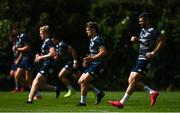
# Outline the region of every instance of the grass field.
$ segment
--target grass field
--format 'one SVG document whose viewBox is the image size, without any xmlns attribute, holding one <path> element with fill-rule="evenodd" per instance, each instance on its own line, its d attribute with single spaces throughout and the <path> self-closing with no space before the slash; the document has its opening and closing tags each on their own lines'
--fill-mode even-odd
<svg viewBox="0 0 180 113">
<path fill-rule="evenodd" d="M 76 95 L 72 95 L 74 96 L 68 98 L 64 98 L 63 96 L 65 92 L 61 92 L 60 98 L 56 99 L 55 97 L 55 93 L 53 92 L 44 92 L 46 91 L 42 92 L 43 99 L 34 101 L 34 103 L 32 104 L 27 104 L 25 103 L 28 93 L 29 92 L 20 93 L 0 92 L 0 112 L 180 112 L 180 92 L 160 92 L 160 95 L 156 104 L 154 107 L 150 107 L 149 96 L 147 93 L 141 92 L 135 92 L 131 98 L 128 101 L 123 109 L 116 108 L 109 105 L 107 101 L 110 99 L 117 99 L 124 94 L 122 93 L 124 92 L 106 92 L 106 96 L 105 97 L 99 105 L 94 105 L 95 99 L 94 93 L 90 92 L 88 94 L 87 103 L 87 107 L 79 107 L 75 105 L 80 101 L 80 96 L 79 92 L 76 92 Z"/>
</svg>

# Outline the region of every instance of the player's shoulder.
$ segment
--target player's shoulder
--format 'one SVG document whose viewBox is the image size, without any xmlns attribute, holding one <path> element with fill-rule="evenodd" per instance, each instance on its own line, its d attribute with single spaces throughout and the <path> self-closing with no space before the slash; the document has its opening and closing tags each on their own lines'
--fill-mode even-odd
<svg viewBox="0 0 180 113">
<path fill-rule="evenodd" d="M 27 33 L 24 32 L 20 34 L 19 37 L 23 38 L 27 38 L 28 37 Z"/>
<path fill-rule="evenodd" d="M 150 27 L 147 31 L 152 33 L 156 33 L 159 32 L 159 31 L 152 27 Z"/>
<path fill-rule="evenodd" d="M 23 32 L 25 33 L 22 33 L 19 35 L 20 39 L 24 41 L 29 43 L 31 39 L 30 38 L 27 34 L 28 33 Z"/>
<path fill-rule="evenodd" d="M 44 40 L 44 44 L 48 45 L 52 45 L 53 43 L 52 39 L 50 38 L 48 38 Z"/>
<path fill-rule="evenodd" d="M 59 44 L 59 46 L 68 46 L 66 42 L 62 41 L 60 41 Z"/>
<path fill-rule="evenodd" d="M 97 35 L 94 39 L 94 41 L 104 41 L 103 37 L 99 35 Z"/>
<path fill-rule="evenodd" d="M 102 36 L 98 35 L 96 41 L 96 42 L 100 44 L 104 44 L 104 38 Z"/>
<path fill-rule="evenodd" d="M 155 37 L 160 35 L 160 32 L 159 31 L 152 27 L 148 29 L 148 31 L 151 35 L 155 36 Z"/>
</svg>

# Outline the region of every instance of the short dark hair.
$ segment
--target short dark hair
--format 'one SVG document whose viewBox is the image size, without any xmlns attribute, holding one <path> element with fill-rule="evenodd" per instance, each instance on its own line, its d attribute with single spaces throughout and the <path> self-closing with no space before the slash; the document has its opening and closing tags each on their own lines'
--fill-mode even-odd
<svg viewBox="0 0 180 113">
<path fill-rule="evenodd" d="M 51 36 L 53 39 L 57 39 L 60 40 L 60 33 L 56 31 L 54 31 L 51 35 Z"/>
<path fill-rule="evenodd" d="M 90 21 L 91 22 L 87 22 L 86 27 L 95 29 L 98 34 L 99 31 L 98 26 L 96 22 Z"/>
<path fill-rule="evenodd" d="M 143 18 L 142 17 L 149 20 L 150 18 L 150 13 L 146 12 L 144 12 L 140 14 L 139 17 L 139 18 Z"/>
<path fill-rule="evenodd" d="M 14 29 L 21 28 L 21 23 L 19 22 L 15 22 L 14 24 L 13 22 L 12 28 Z"/>
</svg>

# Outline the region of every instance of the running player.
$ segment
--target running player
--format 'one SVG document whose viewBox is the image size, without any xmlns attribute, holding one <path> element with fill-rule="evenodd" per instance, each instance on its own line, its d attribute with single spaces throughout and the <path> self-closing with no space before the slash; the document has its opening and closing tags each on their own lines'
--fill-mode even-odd
<svg viewBox="0 0 180 113">
<path fill-rule="evenodd" d="M 85 70 L 82 74 L 78 82 L 81 88 L 81 99 L 79 104 L 77 105 L 80 106 L 86 106 L 86 97 L 88 92 L 88 88 L 94 89 L 93 90 L 96 94 L 97 98 L 95 103 L 96 105 L 100 103 L 102 98 L 105 96 L 105 93 L 102 91 L 98 89 L 92 85 L 93 80 L 97 78 L 104 70 L 104 65 L 105 57 L 107 53 L 107 51 L 104 42 L 103 38 L 98 34 L 98 26 L 96 22 L 88 22 L 86 25 L 86 31 L 87 35 L 90 39 L 89 48 L 89 55 L 87 55 L 84 59 L 83 66 L 85 69 Z"/>
<path fill-rule="evenodd" d="M 74 48 L 71 46 L 67 44 L 63 41 L 61 41 L 59 36 L 55 33 L 54 34 L 52 37 L 52 39 L 54 43 L 56 46 L 57 55 L 56 58 L 55 58 L 58 63 L 62 69 L 59 71 L 59 75 L 58 75 L 61 80 L 65 85 L 67 87 L 68 91 L 64 96 L 65 97 L 69 97 L 73 95 L 74 93 L 75 95 L 75 91 L 73 87 L 67 77 L 68 74 L 72 74 L 76 81 L 77 80 L 78 80 L 81 74 L 79 70 L 78 69 L 78 61 L 77 54 Z"/>
<path fill-rule="evenodd" d="M 15 44 L 13 47 L 13 50 L 17 55 L 18 56 L 16 60 L 15 59 L 15 64 L 18 64 L 17 69 L 15 73 L 15 89 L 11 92 L 15 92 L 19 91 L 19 87 L 18 83 L 21 76 L 25 75 L 24 86 L 22 86 L 21 91 L 24 91 L 26 87 L 26 84 L 30 89 L 31 85 L 31 75 L 32 63 L 34 59 L 33 56 L 34 56 L 32 52 L 30 41 L 30 39 L 27 34 L 22 32 L 21 29 L 21 24 L 18 22 L 16 22 L 13 26 L 13 33 L 17 36 Z"/>
<path fill-rule="evenodd" d="M 155 103 L 158 95 L 159 95 L 158 91 L 152 89 L 148 86 L 141 82 L 141 78 L 145 75 L 150 68 L 151 66 L 151 62 L 152 60 L 164 44 L 164 41 L 159 32 L 158 32 L 151 26 L 150 22 L 149 13 L 142 13 L 139 17 L 139 25 L 142 27 L 139 37 L 135 36 L 132 36 L 131 39 L 132 42 L 137 43 L 140 45 L 139 50 L 139 54 L 135 64 L 131 71 L 128 81 L 129 84 L 124 95 L 120 100 L 114 101 L 109 101 L 110 104 L 119 108 L 123 108 L 125 103 L 128 99 L 133 93 L 136 87 L 146 91 L 150 94 L 150 104 L 152 107 Z"/>
<path fill-rule="evenodd" d="M 43 43 L 41 47 L 41 54 L 36 54 L 35 62 L 40 62 L 42 63 L 41 67 L 34 80 L 33 79 L 32 87 L 29 94 L 28 98 L 27 103 L 33 103 L 33 97 L 34 97 L 36 92 L 37 92 L 39 88 L 43 88 L 56 91 L 56 98 L 59 97 L 60 92 L 60 88 L 56 86 L 56 87 L 53 86 L 49 84 L 47 84 L 47 81 L 52 74 L 54 74 L 55 70 L 55 61 L 53 57 L 56 55 L 56 51 L 55 46 L 52 41 L 50 37 L 50 30 L 48 25 L 46 25 L 41 27 L 40 26 L 39 32 L 40 30 L 40 36 L 42 41 L 43 39 Z"/>
</svg>

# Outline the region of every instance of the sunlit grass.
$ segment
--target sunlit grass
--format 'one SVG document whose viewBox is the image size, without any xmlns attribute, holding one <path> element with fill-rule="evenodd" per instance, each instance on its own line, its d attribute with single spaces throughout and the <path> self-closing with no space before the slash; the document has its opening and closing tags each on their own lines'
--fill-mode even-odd
<svg viewBox="0 0 180 113">
<path fill-rule="evenodd" d="M 91 92 L 88 93 L 87 102 L 87 106 L 85 107 L 80 107 L 76 106 L 78 103 L 80 99 L 80 93 L 76 91 L 76 95 L 72 95 L 74 96 L 68 98 L 64 98 L 63 96 L 65 92 L 61 92 L 60 98 L 55 98 L 55 93 L 53 92 L 41 92 L 43 97 L 43 99 L 35 101 L 34 102 L 33 104 L 27 104 L 25 103 L 28 95 L 28 92 L 21 93 L 1 92 L 0 93 L 0 112 L 179 112 L 180 110 L 180 92 L 160 92 L 160 96 L 159 96 L 156 104 L 154 107 L 150 107 L 149 96 L 147 93 L 143 92 L 135 92 L 130 98 L 123 109 L 116 108 L 112 106 L 109 105 L 108 100 L 115 100 L 120 98 L 123 94 L 123 92 L 105 92 L 106 94 L 105 98 L 102 101 L 99 105 L 94 105 L 96 99 L 93 93 Z"/>
</svg>

